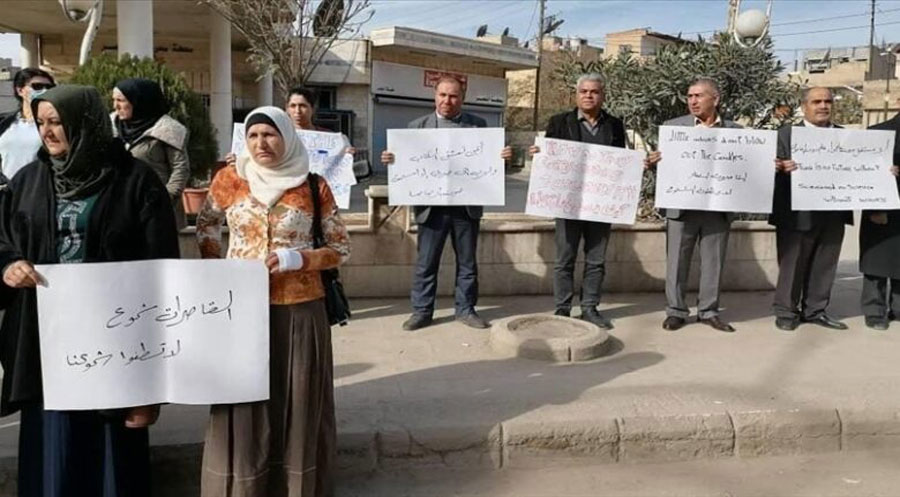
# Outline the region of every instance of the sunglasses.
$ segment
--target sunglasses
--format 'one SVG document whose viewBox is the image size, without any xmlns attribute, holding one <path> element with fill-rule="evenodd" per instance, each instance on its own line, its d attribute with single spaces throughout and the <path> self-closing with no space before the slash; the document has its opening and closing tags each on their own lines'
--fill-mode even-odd
<svg viewBox="0 0 900 497">
<path fill-rule="evenodd" d="M 32 83 L 28 86 L 33 90 L 38 91 L 42 91 L 51 89 L 55 87 L 55 84 L 50 83 L 46 83 L 34 82 L 36 83 Z"/>
</svg>

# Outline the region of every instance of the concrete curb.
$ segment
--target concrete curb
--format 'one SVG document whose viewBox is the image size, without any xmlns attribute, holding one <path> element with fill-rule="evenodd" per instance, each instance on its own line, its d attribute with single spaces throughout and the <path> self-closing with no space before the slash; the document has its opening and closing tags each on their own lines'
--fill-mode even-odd
<svg viewBox="0 0 900 497">
<path fill-rule="evenodd" d="M 447 425 L 436 427 L 385 426 L 376 430 L 340 431 L 338 439 L 337 474 L 342 475 L 416 468 L 443 467 L 491 470 L 505 468 L 531 468 L 568 465 L 653 462 L 733 457 L 743 458 L 776 455 L 896 448 L 900 442 L 900 410 L 830 409 L 795 409 L 791 410 L 763 410 L 658 416 L 640 416 L 605 419 L 570 418 L 549 420 L 531 419 L 525 415 L 494 425 Z M 198 492 L 202 444 L 152 446 L 151 457 L 156 478 L 154 495 L 192 495 Z M 15 495 L 16 458 L 0 459 L 0 496 Z"/>
</svg>

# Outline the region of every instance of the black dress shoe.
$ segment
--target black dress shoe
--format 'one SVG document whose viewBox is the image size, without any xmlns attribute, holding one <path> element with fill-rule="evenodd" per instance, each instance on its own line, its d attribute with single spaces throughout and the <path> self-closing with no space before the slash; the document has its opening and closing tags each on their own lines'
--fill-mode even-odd
<svg viewBox="0 0 900 497">
<path fill-rule="evenodd" d="M 557 308 L 554 313 L 555 317 L 556 316 L 570 317 L 570 311 L 569 309 Z"/>
<path fill-rule="evenodd" d="M 714 316 L 707 319 L 700 319 L 699 322 L 707 325 L 719 331 L 726 332 L 732 332 L 736 331 L 734 327 L 727 323 L 721 320 L 719 316 Z"/>
<path fill-rule="evenodd" d="M 794 331 L 799 326 L 800 322 L 799 318 L 793 317 L 777 317 L 775 323 L 777 328 L 781 330 L 788 331 Z"/>
<path fill-rule="evenodd" d="M 804 318 L 802 322 L 818 325 L 829 329 L 836 330 L 847 330 L 848 326 L 842 322 L 841 322 L 830 317 L 823 313 L 818 316 L 814 318 Z"/>
<path fill-rule="evenodd" d="M 613 329 L 613 324 L 595 309 L 592 309 L 582 309 L 581 319 L 589 322 L 603 329 L 608 330 Z"/>
<path fill-rule="evenodd" d="M 486 321 L 473 311 L 466 314 L 460 315 L 456 317 L 456 320 L 472 328 L 479 329 L 485 329 L 490 327 L 487 321 Z"/>
<path fill-rule="evenodd" d="M 865 324 L 868 328 L 880 331 L 884 331 L 888 329 L 889 325 L 889 322 L 887 318 L 876 316 L 865 316 Z"/>
<path fill-rule="evenodd" d="M 671 331 L 675 331 L 681 328 L 685 325 L 686 319 L 675 316 L 668 316 L 664 321 L 662 325 L 663 329 Z"/>
<path fill-rule="evenodd" d="M 405 321 L 402 326 L 403 330 L 408 331 L 413 331 L 421 328 L 426 327 L 432 324 L 432 317 L 422 314 L 413 314 L 410 318 Z"/>
</svg>

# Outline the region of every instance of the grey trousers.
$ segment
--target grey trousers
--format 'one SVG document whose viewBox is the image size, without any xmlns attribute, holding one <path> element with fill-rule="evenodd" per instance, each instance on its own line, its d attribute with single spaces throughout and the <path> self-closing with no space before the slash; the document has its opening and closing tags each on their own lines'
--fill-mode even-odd
<svg viewBox="0 0 900 497">
<path fill-rule="evenodd" d="M 730 224 L 725 213 L 708 211 L 684 211 L 679 219 L 667 219 L 667 251 L 666 280 L 667 316 L 686 318 L 691 314 L 685 299 L 685 289 L 695 246 L 700 245 L 700 279 L 698 297 L 698 315 L 700 319 L 709 319 L 719 314 L 720 281 L 725 259 L 730 228 Z"/>
<path fill-rule="evenodd" d="M 844 224 L 835 222 L 821 225 L 807 231 L 777 228 L 776 239 L 779 272 L 773 307 L 774 315 L 779 318 L 793 318 L 814 319 L 824 313 L 829 303 L 845 230 Z"/>
<path fill-rule="evenodd" d="M 865 274 L 864 277 L 861 296 L 861 305 L 864 316 L 878 317 L 881 318 L 888 316 L 889 310 L 895 318 L 900 318 L 900 280 L 886 277 Z"/>
<path fill-rule="evenodd" d="M 605 256 L 609 239 L 611 226 L 607 223 L 564 219 L 556 219 L 555 243 L 556 247 L 556 262 L 554 270 L 554 293 L 556 309 L 571 310 L 574 293 L 574 271 L 580 240 L 584 238 L 584 273 L 579 301 L 582 309 L 594 309 L 599 304 L 605 272 Z"/>
</svg>

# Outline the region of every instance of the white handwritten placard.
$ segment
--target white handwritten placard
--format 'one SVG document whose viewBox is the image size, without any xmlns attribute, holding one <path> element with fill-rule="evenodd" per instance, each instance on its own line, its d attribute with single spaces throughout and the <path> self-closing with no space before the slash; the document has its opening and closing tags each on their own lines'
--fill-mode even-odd
<svg viewBox="0 0 900 497">
<path fill-rule="evenodd" d="M 353 156 L 344 152 L 349 145 L 342 134 L 337 133 L 295 129 L 296 133 L 303 143 L 310 160 L 310 171 L 324 177 L 332 191 L 339 208 L 348 210 L 350 202 L 351 186 L 358 184 L 353 169 Z M 232 145 L 232 153 L 238 154 L 245 149 L 244 123 L 234 123 Z"/>
<path fill-rule="evenodd" d="M 388 182 L 389 204 L 394 205 L 505 205 L 504 163 L 500 156 L 504 145 L 505 130 L 501 128 L 452 128 L 448 129 L 387 129 L 387 147 L 395 156 L 395 161 L 388 169 Z"/>
<path fill-rule="evenodd" d="M 539 216 L 633 225 L 640 196 L 644 154 L 633 150 L 571 141 L 546 138 L 535 142 L 540 146 L 541 153 L 535 155 L 532 163 L 526 208 L 526 213 Z"/>
<path fill-rule="evenodd" d="M 791 157 L 798 168 L 791 172 L 791 194 L 792 208 L 796 210 L 831 210 L 900 209 L 900 201 L 895 180 L 890 171 L 892 164 L 895 135 L 894 131 L 803 127 L 798 126 L 791 129 Z"/>
<path fill-rule="evenodd" d="M 777 132 L 768 130 L 666 126 L 660 126 L 659 131 L 659 144 L 662 160 L 658 165 L 655 204 L 659 208 L 687 209 L 732 212 L 771 213 L 774 186 L 775 161 L 777 150 Z"/>
<path fill-rule="evenodd" d="M 37 288 L 39 329 L 45 409 L 55 410 L 104 409 L 163 403 L 199 404 L 238 403 L 264 400 L 269 397 L 269 324 L 268 273 L 261 261 L 227 260 L 161 260 L 114 263 L 39 265 L 36 270 L 44 276 L 49 286 Z"/>
</svg>

